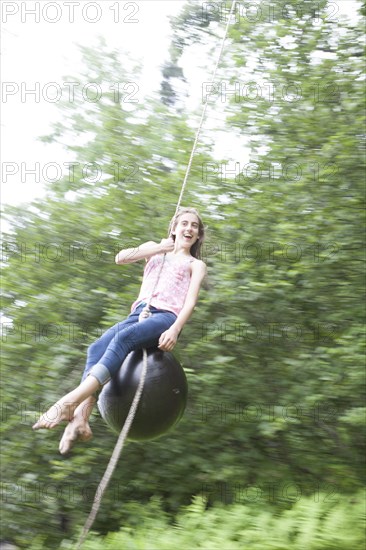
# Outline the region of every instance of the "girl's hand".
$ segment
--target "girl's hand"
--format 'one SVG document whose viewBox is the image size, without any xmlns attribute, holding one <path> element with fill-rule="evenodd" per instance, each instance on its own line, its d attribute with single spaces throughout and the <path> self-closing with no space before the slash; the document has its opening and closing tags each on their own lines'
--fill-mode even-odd
<svg viewBox="0 0 366 550">
<path fill-rule="evenodd" d="M 175 328 L 171 327 L 163 333 L 161 335 L 159 341 L 158 347 L 163 351 L 170 351 L 175 347 L 178 337 L 179 333 Z"/>
<path fill-rule="evenodd" d="M 165 253 L 170 252 L 174 250 L 175 243 L 172 237 L 170 237 L 161 240 L 160 245 L 162 248 L 162 252 Z"/>
</svg>

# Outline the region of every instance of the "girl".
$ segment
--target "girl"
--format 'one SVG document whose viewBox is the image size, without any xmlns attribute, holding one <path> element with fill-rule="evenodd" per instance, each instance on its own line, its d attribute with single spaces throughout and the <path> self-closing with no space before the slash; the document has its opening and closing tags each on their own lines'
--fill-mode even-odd
<svg viewBox="0 0 366 550">
<path fill-rule="evenodd" d="M 179 334 L 192 314 L 196 304 L 201 284 L 206 272 L 206 265 L 199 258 L 204 235 L 204 226 L 196 208 L 181 208 L 169 224 L 169 238 L 162 239 L 160 243 L 149 241 L 136 248 L 121 250 L 116 257 L 116 264 L 125 264 L 145 259 L 146 263 L 143 280 L 138 298 L 132 305 L 129 317 L 108 330 L 88 348 L 86 367 L 80 385 L 59 400 L 34 424 L 33 429 L 53 428 L 63 421 L 69 421 L 60 443 L 59 449 L 62 454 L 66 454 L 76 440 L 85 441 L 93 437 L 88 421 L 96 400 L 95 394 L 118 370 L 127 356 L 132 350 L 157 346 L 164 351 L 170 351 L 174 348 Z M 149 311 L 146 305 L 151 296 L 153 292 Z"/>
</svg>

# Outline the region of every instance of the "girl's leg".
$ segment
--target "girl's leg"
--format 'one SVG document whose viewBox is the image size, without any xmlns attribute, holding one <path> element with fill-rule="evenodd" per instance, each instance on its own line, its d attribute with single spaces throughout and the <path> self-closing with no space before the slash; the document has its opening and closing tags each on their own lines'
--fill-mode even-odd
<svg viewBox="0 0 366 550">
<path fill-rule="evenodd" d="M 96 397 L 92 395 L 82 402 L 75 410 L 73 419 L 67 424 L 63 435 L 60 441 L 59 448 L 60 453 L 64 455 L 68 453 L 73 445 L 77 441 L 87 441 L 91 439 L 93 435 L 89 423 L 89 419 L 96 401 Z"/>
<path fill-rule="evenodd" d="M 153 310 L 152 316 L 142 321 L 124 326 L 122 330 L 117 332 L 109 344 L 105 352 L 98 362 L 90 369 L 89 373 L 99 380 L 100 384 L 103 385 L 111 379 L 118 371 L 124 360 L 131 351 L 143 348 L 153 347 L 157 346 L 161 334 L 171 326 L 176 319 L 175 314 L 167 311 Z"/>
<path fill-rule="evenodd" d="M 132 313 L 125 320 L 121 322 L 116 324 L 102 334 L 102 336 L 94 342 L 88 347 L 87 354 L 87 358 L 85 367 L 82 378 L 82 382 L 86 378 L 89 373 L 91 368 L 97 363 L 98 363 L 105 352 L 112 339 L 126 327 L 133 323 L 138 322 L 138 313 Z"/>
<path fill-rule="evenodd" d="M 97 390 L 101 387 L 100 382 L 93 376 L 88 376 L 78 387 L 67 394 L 62 398 L 45 413 L 40 418 L 33 426 L 34 430 L 45 428 L 51 429 L 60 423 L 61 421 L 66 420 L 70 421 L 73 417 L 76 409 L 79 405 L 93 394 Z"/>
<path fill-rule="evenodd" d="M 73 445 L 76 441 L 87 441 L 91 439 L 93 435 L 89 423 L 89 418 L 97 399 L 92 394 L 76 407 L 73 418 L 68 423 L 65 429 L 59 445 L 59 450 L 61 454 L 67 454 L 71 449 Z M 131 323 L 138 321 L 138 315 L 131 314 L 125 321 L 117 324 L 109 329 L 96 341 L 89 346 L 87 353 L 87 360 L 82 379 L 83 382 L 88 375 L 91 367 L 99 361 L 116 332 Z"/>
<path fill-rule="evenodd" d="M 127 356 L 131 351 L 145 347 L 157 346 L 160 335 L 174 323 L 176 317 L 173 313 L 154 310 L 152 316 L 142 322 L 128 323 L 127 327 L 123 322 L 115 326 L 122 325 L 121 330 L 117 330 L 99 362 L 90 369 L 89 374 L 76 389 L 67 394 L 45 413 L 33 427 L 33 429 L 52 428 L 56 426 L 63 420 L 71 420 L 77 407 L 110 379 L 118 370 Z"/>
<path fill-rule="evenodd" d="M 71 421 L 73 419 L 75 412 L 85 399 L 89 399 L 96 390 L 100 387 L 100 383 L 93 377 L 88 376 L 90 369 L 103 355 L 112 339 L 119 333 L 123 332 L 123 328 L 138 321 L 138 315 L 131 314 L 125 321 L 117 324 L 109 329 L 95 342 L 89 346 L 87 356 L 87 362 L 80 385 L 74 390 L 70 392 L 63 397 L 44 414 L 40 418 L 34 425 L 33 429 L 53 428 L 61 422 L 65 420 Z M 90 416 L 92 410 L 92 406 L 88 417 Z M 87 425 L 84 430 L 88 431 Z M 80 423 L 81 418 L 79 414 Z"/>
</svg>

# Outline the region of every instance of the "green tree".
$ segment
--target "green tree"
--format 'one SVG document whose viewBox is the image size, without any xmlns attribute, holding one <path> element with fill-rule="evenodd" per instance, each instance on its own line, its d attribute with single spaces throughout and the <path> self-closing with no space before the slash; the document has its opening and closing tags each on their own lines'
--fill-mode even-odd
<svg viewBox="0 0 366 550">
<path fill-rule="evenodd" d="M 209 503 L 231 504 L 240 493 L 246 503 L 253 493 L 265 495 L 275 513 L 292 506 L 291 495 L 355 493 L 363 482 L 363 441 L 360 437 L 364 407 L 361 337 L 363 313 L 357 294 L 361 285 L 361 203 L 363 199 L 361 25 L 332 20 L 326 2 L 320 2 L 320 17 L 314 11 L 314 2 L 301 2 L 289 1 L 268 19 L 237 16 L 231 27 L 220 84 L 210 102 L 209 114 L 214 112 L 225 90 L 239 85 L 239 94 L 226 99 L 228 137 L 239 129 L 251 147 L 250 165 L 242 166 L 234 179 L 226 177 L 225 164 L 210 156 L 210 138 L 203 137 L 194 161 L 184 203 L 199 205 L 208 226 L 209 237 L 204 253 L 210 272 L 193 319 L 185 329 L 176 352 L 188 373 L 190 396 L 186 413 L 177 429 L 158 441 L 127 445 L 94 527 L 101 534 L 126 525 L 135 530 L 139 518 L 126 501 L 148 502 L 153 495 L 161 499 L 164 512 L 175 513 L 195 495 L 203 495 Z M 23 548 L 40 532 L 46 548 L 73 537 L 84 521 L 115 440 L 95 414 L 93 425 L 96 438 L 66 459 L 56 453 L 58 434 L 33 434 L 29 428 L 39 412 L 78 382 L 88 344 L 105 328 L 126 315 L 138 289 L 142 266 L 115 267 L 114 252 L 126 245 L 160 237 L 173 212 L 192 145 L 193 131 L 189 116 L 155 98 L 129 105 L 109 91 L 94 105 L 78 102 L 64 106 L 65 118 L 48 139 L 63 142 L 79 164 L 73 174 L 50 186 L 48 196 L 24 209 L 8 209 L 13 229 L 5 239 L 4 314 L 12 321 L 4 337 L 3 464 L 5 485 L 4 534 Z M 224 17 L 215 12 L 206 18 L 191 3 L 172 24 L 175 31 L 171 52 L 172 67 L 178 67 L 185 49 L 210 45 L 221 32 Z M 84 49 L 86 75 L 107 88 L 114 82 L 135 82 L 136 69 L 127 73 L 117 55 L 101 44 L 99 51 Z M 94 182 L 79 169 L 89 163 L 102 167 L 103 175 Z"/>
<path fill-rule="evenodd" d="M 122 248 L 166 236 L 169 222 L 174 210 L 194 136 L 183 115 L 174 116 L 155 98 L 147 99 L 138 94 L 138 73 L 136 67 L 128 73 L 122 60 L 101 41 L 99 49 L 82 48 L 85 62 L 85 73 L 65 80 L 90 81 L 91 77 L 105 91 L 99 102 L 89 103 L 76 95 L 75 101 L 62 105 L 65 117 L 44 140 L 63 144 L 75 164 L 61 180 L 49 185 L 47 197 L 24 207 L 7 209 L 11 230 L 4 240 L 3 314 L 7 320 L 3 332 L 3 428 L 4 534 L 25 548 L 35 533 L 46 532 L 47 544 L 53 545 L 61 538 L 69 535 L 84 521 L 115 440 L 102 423 L 97 423 L 95 442 L 81 453 L 77 449 L 71 461 L 61 458 L 57 451 L 59 433 L 33 434 L 30 428 L 37 416 L 64 392 L 68 391 L 79 382 L 88 345 L 105 329 L 127 315 L 136 296 L 142 276 L 142 265 L 132 265 L 126 270 L 114 264 L 114 255 Z M 114 479 L 114 490 L 109 499 L 112 514 L 106 511 L 100 515 L 108 531 L 115 517 L 119 517 L 120 499 L 127 495 L 120 487 L 128 485 L 129 477 L 123 469 Z M 138 103 L 128 103 L 126 93 L 116 96 L 116 90 L 111 88 L 115 82 L 130 82 L 138 98 Z M 184 198 L 190 203 L 196 200 L 197 186 L 192 183 Z M 198 179 L 194 168 L 191 177 Z M 152 495 L 150 487 L 144 494 Z"/>
</svg>

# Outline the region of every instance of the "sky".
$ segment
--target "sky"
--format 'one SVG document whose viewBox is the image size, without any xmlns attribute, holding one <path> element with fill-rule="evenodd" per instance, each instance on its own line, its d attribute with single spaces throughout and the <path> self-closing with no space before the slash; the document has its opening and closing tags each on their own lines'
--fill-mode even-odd
<svg viewBox="0 0 366 550">
<path fill-rule="evenodd" d="M 161 76 L 159 69 L 163 62 L 167 59 L 171 33 L 168 16 L 178 14 L 184 4 L 184 0 L 91 1 L 87 0 L 71 1 L 5 1 L 1 2 L 2 50 L 2 92 L 1 109 L 2 113 L 1 140 L 2 175 L 1 204 L 18 204 L 43 195 L 42 171 L 44 167 L 50 165 L 46 173 L 49 179 L 57 176 L 52 164 L 72 160 L 57 144 L 47 145 L 40 142 L 37 138 L 50 132 L 53 122 L 61 116 L 57 106 L 57 94 L 61 92 L 63 98 L 70 92 L 63 84 L 65 74 L 79 74 L 82 69 L 81 57 L 77 45 L 96 46 L 100 35 L 105 38 L 108 47 L 130 52 L 131 57 L 142 60 L 144 66 L 143 79 L 139 83 L 142 95 L 158 89 Z M 221 158 L 245 159 L 245 144 L 233 136 L 229 141 L 226 133 L 221 141 L 218 131 L 216 141 Z M 211 66 L 206 74 L 202 74 L 201 59 L 193 57 L 185 59 L 184 72 L 193 88 L 200 91 L 202 83 L 212 72 Z M 355 5 L 354 0 L 338 0 L 328 4 L 328 16 L 332 17 L 351 12 Z M 206 128 L 210 127 L 210 121 L 206 121 Z"/>
<path fill-rule="evenodd" d="M 2 127 L 2 204 L 17 204 L 43 194 L 42 181 L 37 183 L 38 171 L 42 180 L 42 167 L 65 157 L 65 152 L 55 145 L 42 144 L 37 138 L 48 133 L 54 120 L 61 116 L 57 107 L 59 95 L 70 98 L 70 87 L 65 89 L 63 75 L 80 73 L 82 66 L 78 44 L 92 46 L 97 44 L 99 36 L 103 36 L 109 47 L 130 52 L 132 57 L 143 60 L 145 93 L 159 85 L 159 67 L 168 57 L 170 28 L 167 16 L 177 14 L 183 5 L 183 1 L 146 0 L 134 2 L 108 1 L 91 2 L 84 0 L 77 2 L 48 2 L 44 1 L 38 2 L 2 2 Z M 37 160 L 41 165 L 33 177 L 27 170 L 35 169 Z M 50 179 L 57 176 L 51 167 L 47 174 Z M 93 98 L 93 86 L 88 91 Z M 24 175 L 26 182 L 18 182 Z"/>
</svg>

